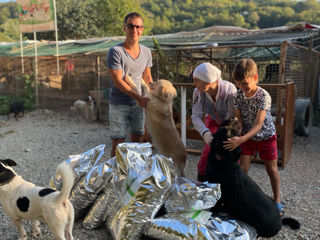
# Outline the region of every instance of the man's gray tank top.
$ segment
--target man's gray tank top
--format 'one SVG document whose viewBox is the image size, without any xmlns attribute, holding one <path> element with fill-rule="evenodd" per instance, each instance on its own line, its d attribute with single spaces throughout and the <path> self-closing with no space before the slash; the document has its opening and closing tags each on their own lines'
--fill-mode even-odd
<svg viewBox="0 0 320 240">
<path fill-rule="evenodd" d="M 150 49 L 140 44 L 140 52 L 138 57 L 134 60 L 126 51 L 122 45 L 124 43 L 121 43 L 109 49 L 107 57 L 107 68 L 115 70 L 122 70 L 122 79 L 125 75 L 125 74 L 129 75 L 135 83 L 139 90 L 141 88 L 141 83 L 142 75 L 146 68 L 152 66 L 152 57 Z M 113 81 L 111 81 L 111 91 L 109 95 L 109 103 L 115 105 L 132 105 L 136 104 L 136 100 L 120 91 L 119 89 L 114 86 Z"/>
</svg>

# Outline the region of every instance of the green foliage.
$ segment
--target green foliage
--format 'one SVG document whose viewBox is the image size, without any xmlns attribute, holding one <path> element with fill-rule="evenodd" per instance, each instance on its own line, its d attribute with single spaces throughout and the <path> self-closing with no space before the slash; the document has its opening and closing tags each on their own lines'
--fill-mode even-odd
<svg viewBox="0 0 320 240">
<path fill-rule="evenodd" d="M 56 0 L 59 40 L 72 39 L 83 39 L 87 38 L 123 35 L 123 19 L 126 14 L 133 11 L 141 13 L 144 18 L 144 34 L 162 34 L 183 31 L 190 31 L 215 25 L 228 26 L 237 26 L 252 29 L 275 27 L 286 25 L 301 21 L 305 21 L 313 24 L 320 25 L 320 1 L 314 0 L 307 0 L 303 1 L 295 0 L 199 0 L 99 0 Z M 17 22 L 11 22 L 12 18 L 18 19 L 17 2 L 8 2 L 6 3 L 0 3 L 0 32 L 10 38 L 1 41 L 19 40 Z M 38 39 L 55 40 L 55 33 L 51 31 L 36 34 Z M 23 34 L 29 39 L 33 39 L 33 34 Z"/>
<path fill-rule="evenodd" d="M 144 18 L 144 34 L 149 34 L 152 27 L 152 22 L 146 12 L 140 7 L 139 0 L 129 0 L 131 1 L 123 0 L 56 0 L 58 29 L 59 40 L 74 39 L 82 39 L 98 37 L 115 36 L 119 36 L 124 35 L 123 24 L 124 17 L 129 13 L 135 11 L 140 13 Z M 43 33 L 38 33 L 36 38 L 41 39 L 54 40 L 55 38 L 54 32 L 45 32 Z M 27 34 L 28 38 L 33 38 L 32 34 Z"/>
<path fill-rule="evenodd" d="M 0 114 L 7 114 L 9 110 L 10 104 L 11 103 L 15 101 L 19 101 L 23 103 L 24 105 L 25 110 L 29 111 L 34 110 L 36 106 L 35 101 L 34 86 L 33 88 L 34 77 L 27 74 L 24 75 L 16 77 L 18 81 L 23 81 L 24 83 L 24 91 L 23 95 L 17 97 L 11 96 L 0 96 Z"/>
<path fill-rule="evenodd" d="M 0 42 L 10 42 L 15 41 L 9 37 L 5 34 L 0 32 Z"/>
<path fill-rule="evenodd" d="M 36 107 L 35 100 L 34 80 L 34 75 L 30 76 L 27 74 L 25 74 L 17 78 L 20 79 L 24 80 L 25 84 L 24 89 L 24 95 L 22 100 L 24 104 L 25 109 L 28 110 L 32 110 Z"/>
<path fill-rule="evenodd" d="M 300 21 L 307 21 L 314 24 L 320 25 L 320 13 L 319 15 L 320 2 L 315 0 L 300 1 L 292 0 L 271 0 L 267 1 L 259 0 L 239 0 L 235 1 L 229 0 L 199 0 L 195 1 L 187 0 L 171 0 L 166 1 L 160 0 L 141 0 L 141 6 L 153 14 L 154 23 L 153 34 L 159 34 L 183 31 L 190 31 L 215 25 L 227 26 L 225 25 L 237 26 L 251 29 L 275 27 L 294 23 Z"/>
<path fill-rule="evenodd" d="M 152 39 L 153 39 L 154 46 L 157 52 L 159 59 L 159 65 L 160 69 L 159 70 L 160 74 L 160 78 L 167 79 L 171 79 L 175 76 L 173 76 L 173 71 L 170 71 L 169 67 L 171 67 L 167 64 L 166 64 L 168 61 L 166 55 L 163 54 L 162 50 L 161 50 L 159 45 L 157 39 L 153 37 Z"/>
<path fill-rule="evenodd" d="M 6 114 L 8 113 L 9 109 L 9 105 L 12 100 L 13 102 L 13 98 L 9 96 L 0 96 L 0 113 L 1 115 Z"/>
<path fill-rule="evenodd" d="M 1 25 L 0 28 L 3 29 L 3 34 L 10 38 L 11 39 L 15 41 L 19 41 L 20 38 L 19 27 L 18 19 L 7 19 L 4 24 Z"/>
<path fill-rule="evenodd" d="M 149 34 L 151 27 L 150 21 L 146 16 L 145 18 L 145 13 L 142 9 L 138 0 L 133 0 L 129 1 L 125 0 L 97 0 L 98 4 L 97 10 L 99 18 L 98 23 L 98 27 L 105 36 L 120 36 L 124 35 L 123 27 L 124 25 L 124 19 L 127 14 L 131 12 L 139 12 L 143 16 L 144 20 L 144 34 Z"/>
</svg>

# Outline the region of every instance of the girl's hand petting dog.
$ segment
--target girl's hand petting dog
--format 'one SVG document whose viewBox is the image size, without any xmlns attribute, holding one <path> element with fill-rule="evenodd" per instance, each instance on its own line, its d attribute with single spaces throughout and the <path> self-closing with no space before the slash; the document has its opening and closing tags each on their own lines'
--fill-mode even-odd
<svg viewBox="0 0 320 240">
<path fill-rule="evenodd" d="M 242 138 L 237 136 L 236 136 L 232 138 L 230 138 L 226 141 L 223 142 L 223 147 L 228 150 L 231 151 L 238 147 L 242 142 L 243 144 Z"/>
</svg>

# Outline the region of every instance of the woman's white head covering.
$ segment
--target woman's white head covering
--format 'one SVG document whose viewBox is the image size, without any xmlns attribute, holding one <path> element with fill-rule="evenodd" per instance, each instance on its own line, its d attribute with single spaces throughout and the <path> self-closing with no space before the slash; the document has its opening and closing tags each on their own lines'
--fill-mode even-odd
<svg viewBox="0 0 320 240">
<path fill-rule="evenodd" d="M 202 81 L 209 83 L 213 83 L 217 80 L 220 80 L 221 78 L 221 71 L 216 67 L 210 63 L 206 62 L 201 64 L 196 67 L 193 73 L 193 77 L 195 77 L 201 80 Z"/>
</svg>

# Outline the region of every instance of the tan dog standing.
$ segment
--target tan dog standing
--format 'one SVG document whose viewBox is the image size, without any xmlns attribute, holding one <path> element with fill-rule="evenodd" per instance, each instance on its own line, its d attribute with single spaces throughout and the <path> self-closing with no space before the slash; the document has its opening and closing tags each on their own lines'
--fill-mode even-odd
<svg viewBox="0 0 320 240">
<path fill-rule="evenodd" d="M 144 96 L 150 98 L 146 110 L 146 122 L 148 130 L 150 133 L 153 143 L 159 152 L 161 154 L 167 157 L 171 157 L 173 159 L 178 176 L 184 176 L 184 169 L 186 164 L 187 154 L 186 149 L 177 130 L 173 119 L 172 108 L 172 104 L 173 98 L 177 96 L 176 90 L 170 81 L 161 79 L 156 82 L 150 82 L 150 90 L 142 80 L 142 91 Z M 137 89 L 130 77 L 126 76 L 126 81 L 133 89 Z"/>
<path fill-rule="evenodd" d="M 41 234 L 41 231 L 39 227 L 39 220 L 46 222 L 57 240 L 73 240 L 72 231 L 74 219 L 74 210 L 72 205 L 68 198 L 74 182 L 73 171 L 66 163 L 59 164 L 56 170 L 56 177 L 62 176 L 63 186 L 61 192 L 55 190 L 50 188 L 40 187 L 35 186 L 33 183 L 23 180 L 21 176 L 16 174 L 11 167 L 16 166 L 16 163 L 12 159 L 0 160 L 0 200 L 4 210 L 9 216 L 18 229 L 21 240 L 27 240 L 27 235 L 23 225 L 22 220 L 32 220 L 33 237 Z"/>
</svg>

